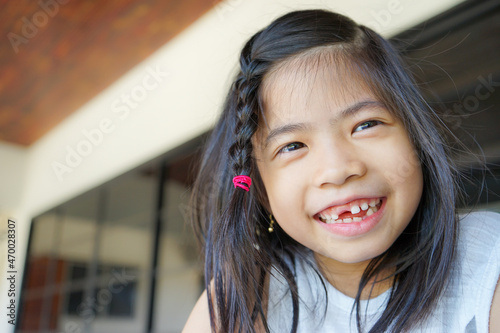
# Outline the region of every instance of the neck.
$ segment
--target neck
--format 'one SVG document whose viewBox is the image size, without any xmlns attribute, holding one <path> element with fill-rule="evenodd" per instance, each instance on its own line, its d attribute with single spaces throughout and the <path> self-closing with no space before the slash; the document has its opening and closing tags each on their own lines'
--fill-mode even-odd
<svg viewBox="0 0 500 333">
<path fill-rule="evenodd" d="M 315 259 L 322 274 L 329 283 L 342 293 L 352 298 L 356 297 L 363 272 L 364 272 L 370 261 L 366 261 L 357 263 L 343 263 L 327 257 L 315 253 Z M 361 293 L 360 299 L 364 300 L 370 298 L 376 297 L 388 290 L 393 284 L 394 278 L 385 278 L 391 275 L 392 270 L 384 270 L 369 280 L 367 284 L 364 288 Z"/>
</svg>

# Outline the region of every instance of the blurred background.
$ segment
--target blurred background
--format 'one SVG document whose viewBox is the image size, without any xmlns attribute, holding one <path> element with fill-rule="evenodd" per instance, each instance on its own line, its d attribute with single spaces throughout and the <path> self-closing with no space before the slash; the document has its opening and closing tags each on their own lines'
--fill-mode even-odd
<svg viewBox="0 0 500 333">
<path fill-rule="evenodd" d="M 323 8 L 339 12 L 371 27 L 392 41 L 409 58 L 409 64 L 430 104 L 443 114 L 443 120 L 472 151 L 484 153 L 490 171 L 485 176 L 487 188 L 479 192 L 483 171 L 473 160 L 457 155 L 464 172 L 472 180 L 466 189 L 470 197 L 466 206 L 500 211 L 500 108 L 500 1 L 424 0 L 384 0 L 362 1 L 318 0 L 314 1 L 214 0 L 67 0 L 13 1 L 1 0 L 0 5 L 0 217 L 0 253 L 7 254 L 8 220 L 14 221 L 16 238 L 15 261 L 9 262 L 4 254 L 0 259 L 1 332 L 180 332 L 196 300 L 202 291 L 202 259 L 186 218 L 191 208 L 187 203 L 201 144 L 217 118 L 227 89 L 237 69 L 238 54 L 245 41 L 254 33 L 285 12 L 298 9 Z M 6 307 L 15 299 L 16 326 L 9 324 Z M 15 271 L 15 296 L 9 296 L 8 271 Z"/>
</svg>

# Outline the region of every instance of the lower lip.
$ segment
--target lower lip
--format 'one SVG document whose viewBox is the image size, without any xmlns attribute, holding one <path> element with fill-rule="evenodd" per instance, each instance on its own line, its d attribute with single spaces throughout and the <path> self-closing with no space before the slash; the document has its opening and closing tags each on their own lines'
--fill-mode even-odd
<svg viewBox="0 0 500 333">
<path fill-rule="evenodd" d="M 382 203 L 378 211 L 368 217 L 367 217 L 360 222 L 340 223 L 335 223 L 329 224 L 316 220 L 319 224 L 329 232 L 340 236 L 347 237 L 351 237 L 362 236 L 370 231 L 378 224 L 382 217 L 386 202 L 386 198 L 382 198 Z"/>
</svg>

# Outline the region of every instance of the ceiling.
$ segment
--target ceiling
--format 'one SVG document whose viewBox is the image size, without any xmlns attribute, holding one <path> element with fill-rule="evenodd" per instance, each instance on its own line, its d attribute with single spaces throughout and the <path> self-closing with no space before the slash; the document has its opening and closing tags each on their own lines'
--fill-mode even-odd
<svg viewBox="0 0 500 333">
<path fill-rule="evenodd" d="M 22 0 L 14 1 L 0 0 L 0 35 L 5 37 L 0 40 L 0 140 L 25 146 L 29 146 L 80 107 L 183 30 L 221 0 L 110 0 L 106 1 L 90 0 L 44 0 L 40 1 Z"/>
</svg>

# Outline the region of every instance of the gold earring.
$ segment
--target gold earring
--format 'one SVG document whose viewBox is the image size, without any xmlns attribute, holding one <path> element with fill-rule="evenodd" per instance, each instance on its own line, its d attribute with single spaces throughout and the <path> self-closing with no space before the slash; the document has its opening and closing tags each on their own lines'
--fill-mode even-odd
<svg viewBox="0 0 500 333">
<path fill-rule="evenodd" d="M 274 221 L 271 213 L 269 216 L 270 220 L 270 224 L 268 229 L 269 233 L 272 233 L 274 230 Z"/>
</svg>

